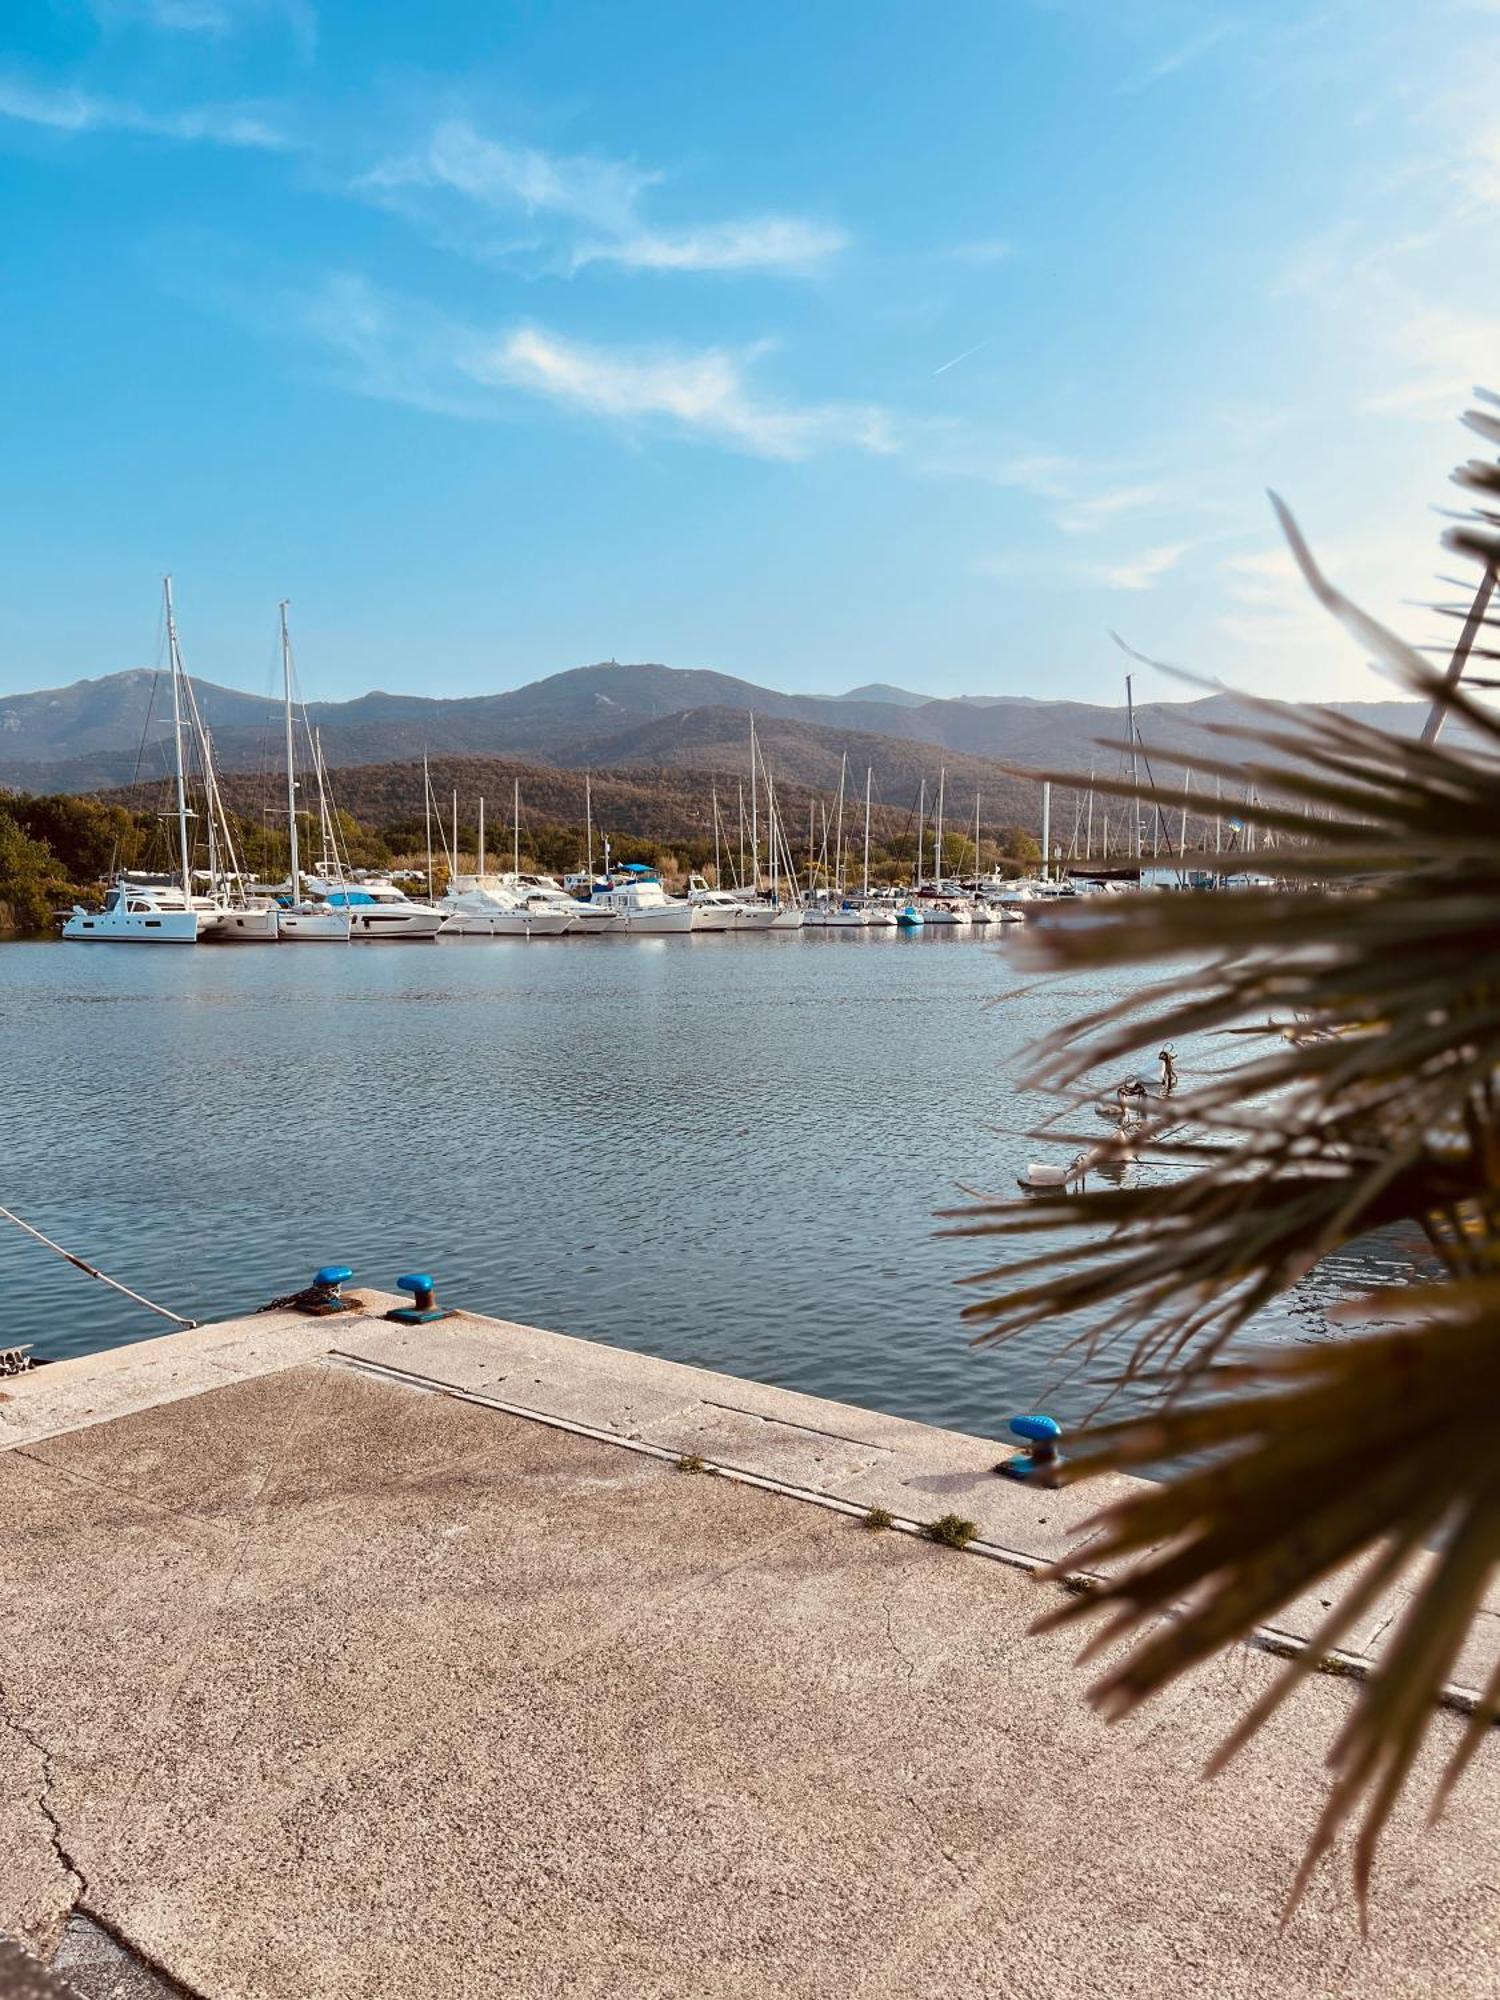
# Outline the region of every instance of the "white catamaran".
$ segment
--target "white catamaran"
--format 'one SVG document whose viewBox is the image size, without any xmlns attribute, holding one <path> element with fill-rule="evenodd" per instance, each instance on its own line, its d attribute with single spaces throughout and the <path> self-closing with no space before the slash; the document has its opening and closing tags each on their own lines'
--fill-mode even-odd
<svg viewBox="0 0 1500 2000">
<path fill-rule="evenodd" d="M 62 936 L 69 941 L 195 943 L 218 924 L 221 914 L 214 897 L 195 895 L 189 828 L 184 747 L 183 676 L 172 595 L 170 575 L 163 582 L 172 694 L 174 778 L 179 870 L 176 884 L 139 882 L 122 873 L 110 884 L 102 910 L 95 912 L 77 904 L 62 927 Z"/>
</svg>

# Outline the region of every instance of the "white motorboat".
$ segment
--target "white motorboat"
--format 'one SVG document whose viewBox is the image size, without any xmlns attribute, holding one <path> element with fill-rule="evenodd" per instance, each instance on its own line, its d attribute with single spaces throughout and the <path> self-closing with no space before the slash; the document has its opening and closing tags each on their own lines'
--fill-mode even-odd
<svg viewBox="0 0 1500 2000">
<path fill-rule="evenodd" d="M 186 899 L 179 887 L 141 884 L 122 879 L 109 886 L 102 909 L 94 912 L 76 904 L 63 926 L 62 937 L 70 941 L 196 943 L 199 937 L 212 931 L 221 917 L 217 907 L 209 898 Z"/>
<path fill-rule="evenodd" d="M 803 927 L 805 920 L 805 909 L 799 904 L 784 904 L 777 907 L 769 928 L 783 930 L 798 930 Z"/>
<path fill-rule="evenodd" d="M 392 883 L 371 877 L 330 892 L 326 897 L 327 908 L 338 914 L 347 912 L 350 938 L 356 940 L 424 941 L 436 938 L 443 924 L 443 911 L 434 905 L 414 901 Z"/>
<path fill-rule="evenodd" d="M 577 926 L 579 906 L 559 890 L 555 899 L 542 890 L 525 891 L 506 879 L 492 876 L 454 876 L 438 907 L 443 911 L 442 935 L 447 936 L 538 936 L 561 935 Z"/>
<path fill-rule="evenodd" d="M 311 875 L 303 877 L 310 899 L 278 913 L 279 935 L 287 941 L 424 941 L 436 938 L 444 922 L 444 912 L 434 905 L 412 901 L 393 883 L 373 876 L 337 885 Z"/>
<path fill-rule="evenodd" d="M 731 932 L 738 928 L 739 906 L 734 896 L 728 892 L 709 889 L 705 886 L 690 889 L 689 898 L 692 908 L 692 928 L 694 932 Z"/>
<path fill-rule="evenodd" d="M 693 875 L 690 879 L 689 900 L 694 910 L 693 930 L 698 931 L 741 931 L 770 929 L 781 913 L 777 904 L 755 896 L 751 891 L 734 892 L 710 889 L 702 877 Z"/>
<path fill-rule="evenodd" d="M 657 877 L 639 864 L 628 864 L 604 885 L 596 884 L 591 901 L 619 918 L 623 929 L 632 933 L 679 934 L 690 932 L 694 925 L 695 909 L 691 902 L 669 897 Z"/>
<path fill-rule="evenodd" d="M 894 904 L 871 902 L 863 905 L 864 922 L 867 928 L 882 928 L 893 929 L 897 927 L 898 920 Z"/>
</svg>

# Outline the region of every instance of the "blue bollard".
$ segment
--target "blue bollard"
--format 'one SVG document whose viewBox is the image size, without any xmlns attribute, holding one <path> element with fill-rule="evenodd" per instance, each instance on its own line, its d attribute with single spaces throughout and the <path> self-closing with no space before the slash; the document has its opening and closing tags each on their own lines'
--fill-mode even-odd
<svg viewBox="0 0 1500 2000">
<path fill-rule="evenodd" d="M 399 1289 L 413 1293 L 412 1306 L 394 1308 L 385 1314 L 386 1320 L 409 1325 L 424 1324 L 450 1316 L 448 1311 L 437 1306 L 435 1295 L 435 1280 L 429 1273 L 408 1273 L 398 1277 L 396 1282 Z"/>
<path fill-rule="evenodd" d="M 352 1268 L 345 1265 L 328 1264 L 317 1270 L 310 1285 L 300 1291 L 274 1299 L 258 1309 L 263 1312 L 290 1309 L 312 1316 L 326 1316 L 363 1310 L 359 1301 L 344 1298 L 341 1286 L 353 1276 Z"/>
<path fill-rule="evenodd" d="M 1012 1434 L 1030 1446 L 1030 1450 L 1013 1455 L 997 1464 L 995 1471 L 1007 1477 L 1034 1485 L 1053 1486 L 1058 1485 L 1058 1474 L 1063 1461 L 1060 1445 L 1062 1430 L 1056 1420 L 1042 1413 L 1012 1417 L 1008 1427 Z"/>
</svg>

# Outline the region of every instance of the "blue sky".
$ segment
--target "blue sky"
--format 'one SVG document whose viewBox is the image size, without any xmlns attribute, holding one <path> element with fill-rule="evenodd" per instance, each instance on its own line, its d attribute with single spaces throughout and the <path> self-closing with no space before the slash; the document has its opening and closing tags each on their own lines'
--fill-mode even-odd
<svg viewBox="0 0 1500 2000">
<path fill-rule="evenodd" d="M 514 4 L 347 0 L 10 0 L 0 74 L 1 325 L 0 690 L 50 685 L 154 659 L 158 574 L 173 569 L 189 665 L 212 680 L 269 686 L 278 598 L 290 596 L 307 692 L 486 692 L 599 658 L 652 659 L 819 691 L 885 678 L 924 690 L 1117 699 L 1124 665 L 1108 634 L 1232 684 L 1339 699 L 1380 690 L 1353 644 L 1308 607 L 1274 533 L 1263 489 L 1284 492 L 1336 578 L 1416 640 L 1436 627 L 1402 600 L 1429 592 L 1448 470 L 1470 444 L 1453 422 L 1475 381 L 1500 382 L 1500 0 L 1264 0 L 1237 10 L 1159 0 L 839 0 Z"/>
</svg>

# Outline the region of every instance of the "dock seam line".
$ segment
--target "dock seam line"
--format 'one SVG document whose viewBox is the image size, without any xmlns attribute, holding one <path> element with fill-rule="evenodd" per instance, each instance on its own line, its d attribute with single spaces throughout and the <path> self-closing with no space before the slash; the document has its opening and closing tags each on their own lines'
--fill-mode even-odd
<svg viewBox="0 0 1500 2000">
<path fill-rule="evenodd" d="M 392 1365 L 330 1348 L 321 1362 L 491 1409 L 573 1435 L 608 1444 L 675 1466 L 683 1454 L 677 1449 L 495 1397 Z M 975 1536 L 958 1551 L 1050 1582 L 1068 1594 L 1087 1593 L 1111 1580 L 1103 1573 L 1085 1570 L 1055 1572 L 1052 1561 Z M 703 1469 L 711 1475 L 816 1506 L 860 1521 L 866 1517 L 866 1505 L 723 1461 L 707 1459 Z M 1236 1642 L 1285 1660 L 1297 1659 L 1312 1650 L 1306 1638 L 1272 1625 L 1257 1625 Z M 1329 1647 L 1321 1653 L 1318 1672 L 1367 1684 L 1377 1672 L 1377 1663 L 1370 1655 Z M 1434 1707 L 1470 1718 L 1484 1705 L 1481 1691 L 1448 1682 L 1433 1698 Z M 887 1530 L 927 1540 L 926 1523 L 900 1515 L 893 1517 Z M 734 1408 L 702 1399 L 705 1407 Z"/>
</svg>

